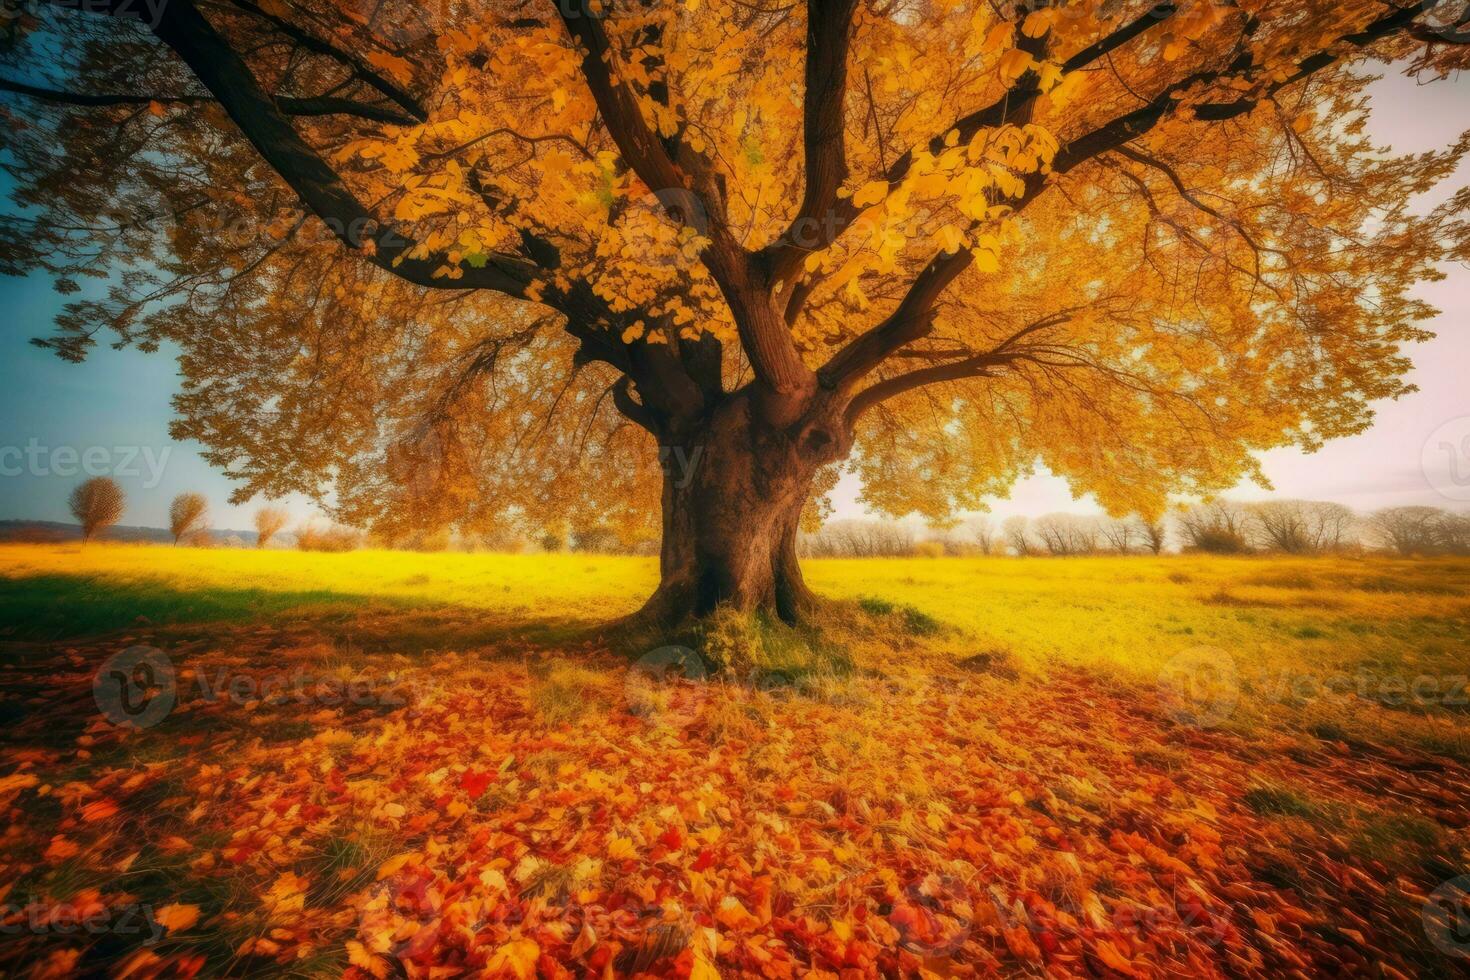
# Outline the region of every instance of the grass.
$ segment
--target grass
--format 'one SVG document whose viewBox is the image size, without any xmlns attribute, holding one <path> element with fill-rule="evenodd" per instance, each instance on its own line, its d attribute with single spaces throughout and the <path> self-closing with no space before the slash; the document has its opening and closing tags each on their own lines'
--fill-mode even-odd
<svg viewBox="0 0 1470 980">
<path fill-rule="evenodd" d="M 1470 710 L 1464 651 L 1470 643 L 1470 562 L 1460 560 L 1234 558 L 1176 556 L 1159 558 L 813 560 L 804 565 L 809 582 L 820 594 L 855 603 L 873 622 L 866 636 L 835 636 L 856 645 L 943 648 L 959 659 L 1000 650 L 1012 666 L 1033 678 L 1076 667 L 1123 684 L 1153 686 L 1176 658 L 1204 647 L 1225 652 L 1245 693 L 1226 724 L 1234 729 L 1339 727 L 1352 740 L 1402 742 L 1470 759 L 1470 741 L 1460 717 Z M 67 546 L 9 545 L 0 547 L 0 639 L 57 640 L 155 626 L 314 621 L 369 648 L 390 636 L 393 649 L 454 646 L 517 638 L 552 645 L 634 610 L 656 583 L 653 559 L 580 555 L 425 554 L 363 551 L 344 554 L 183 549 L 115 545 Z M 759 623 L 751 636 L 716 636 L 736 662 L 792 678 L 829 667 L 841 657 L 814 637 Z"/>
<path fill-rule="evenodd" d="M 846 909 L 886 917 L 906 887 L 929 903 L 960 882 L 1007 901 L 1040 894 L 1075 921 L 1148 907 L 1195 864 L 1260 907 L 1221 910 L 1271 966 L 1282 939 L 1249 939 L 1279 917 L 1342 945 L 1374 932 L 1360 959 L 1427 976 L 1446 969 L 1424 942 L 1413 897 L 1470 868 L 1463 829 L 1469 819 L 1470 562 L 1450 560 L 1203 558 L 821 560 L 804 563 L 809 584 L 831 604 L 813 627 L 721 614 L 687 637 L 654 637 L 612 656 L 596 628 L 635 609 L 656 582 L 653 560 L 576 555 L 255 552 L 120 546 L 0 546 L 0 796 L 17 828 L 0 845 L 0 868 L 20 896 L 72 901 L 124 886 L 130 901 L 197 906 L 200 922 L 157 948 L 177 969 L 249 973 L 268 961 L 302 975 L 340 973 L 355 941 L 376 941 L 368 973 L 401 954 L 423 873 L 455 896 L 441 911 L 457 943 L 471 935 L 518 947 L 496 895 L 518 896 L 518 915 L 543 915 L 548 904 L 609 909 L 659 893 L 675 908 L 723 901 L 685 867 L 699 855 L 710 877 L 738 862 L 742 912 L 725 911 L 724 932 L 747 931 L 775 881 L 820 934 Z M 100 724 L 90 685 L 101 659 L 134 642 L 166 648 L 188 683 L 173 714 L 141 734 Z M 395 696 L 328 705 L 287 697 L 206 697 L 194 681 L 232 675 L 250 692 L 294 671 Z M 699 647 L 718 671 L 712 684 L 628 667 L 671 641 Z M 1036 971 L 1032 946 L 980 916 L 972 923 L 996 973 Z M 1110 940 L 1159 966 L 1185 969 L 1176 933 Z M 88 948 L 74 970 L 104 972 L 129 951 L 114 937 Z M 1296 954 L 1323 972 L 1355 963 L 1297 937 Z M 1069 963 L 1098 961 L 1090 942 L 1053 923 Z M 42 935 L 28 945 L 67 973 L 61 939 Z M 113 819 L 90 823 L 84 808 L 103 798 L 121 806 Z M 864 966 L 887 976 L 908 969 L 897 953 Z M 560 928 L 528 934 L 564 959 Z M 37 861 L 59 839 L 79 851 Z M 298 876 L 306 889 L 301 909 L 289 904 Z M 273 888 L 288 897 L 275 909 L 260 896 Z M 410 874 L 384 872 L 411 852 Z M 656 953 L 668 937 L 643 935 Z"/>
</svg>

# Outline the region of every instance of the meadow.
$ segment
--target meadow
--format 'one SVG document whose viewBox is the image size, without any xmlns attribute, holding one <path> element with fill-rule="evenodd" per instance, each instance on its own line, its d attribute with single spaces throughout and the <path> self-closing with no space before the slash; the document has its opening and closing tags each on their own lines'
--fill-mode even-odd
<svg viewBox="0 0 1470 980">
<path fill-rule="evenodd" d="M 1252 557 L 811 560 L 807 581 L 833 604 L 818 632 L 724 622 L 702 638 L 724 657 L 694 673 L 683 653 L 608 634 L 602 625 L 635 609 L 657 580 L 653 560 L 626 557 L 377 552 L 326 554 L 106 545 L 0 547 L 0 802 L 8 816 L 0 851 L 6 972 L 249 975 L 735 976 L 962 975 L 1043 971 L 1060 976 L 1379 971 L 1383 975 L 1458 975 L 1464 939 L 1437 913 L 1470 868 L 1470 560 Z M 145 714 L 120 717 L 103 664 L 140 645 L 154 650 Z"/>
</svg>

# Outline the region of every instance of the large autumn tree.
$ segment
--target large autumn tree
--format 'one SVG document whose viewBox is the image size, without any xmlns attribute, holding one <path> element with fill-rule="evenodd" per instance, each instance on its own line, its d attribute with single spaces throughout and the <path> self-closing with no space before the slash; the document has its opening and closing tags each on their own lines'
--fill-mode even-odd
<svg viewBox="0 0 1470 980">
<path fill-rule="evenodd" d="M 1462 195 L 1425 217 L 1407 204 L 1450 174 L 1467 146 L 1394 158 L 1364 136 L 1373 63 L 1436 81 L 1466 61 L 1467 4 L 1369 0 L 1015 3 L 1010 0 L 485 0 L 71 0 L 22 8 L 5 26 L 5 148 L 17 205 L 0 245 L 6 271 L 48 270 L 65 292 L 90 275 L 112 279 L 69 305 L 48 345 L 79 359 L 102 328 L 145 347 L 177 343 L 185 382 L 177 434 L 200 439 L 249 494 L 327 491 L 341 518 L 394 534 L 523 518 L 630 530 L 662 513 L 662 584 L 644 612 L 667 623 L 729 603 L 797 618 L 811 601 L 795 559 L 795 533 L 844 465 L 857 470 L 874 507 L 939 516 L 1002 490 L 1040 461 L 1116 511 L 1156 512 L 1170 492 L 1212 493 L 1253 472 L 1253 449 L 1307 446 L 1366 427 L 1372 401 L 1404 392 L 1405 346 L 1431 311 L 1408 294 L 1444 260 L 1466 258 Z"/>
</svg>

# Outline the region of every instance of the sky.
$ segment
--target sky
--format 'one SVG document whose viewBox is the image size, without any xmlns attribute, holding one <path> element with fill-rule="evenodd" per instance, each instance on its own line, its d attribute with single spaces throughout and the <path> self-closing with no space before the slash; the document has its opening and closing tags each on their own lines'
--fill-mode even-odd
<svg viewBox="0 0 1470 980">
<path fill-rule="evenodd" d="M 45 277 L 0 278 L 0 519 L 71 521 L 65 500 L 75 484 L 103 470 L 118 479 L 129 499 L 121 524 L 166 527 L 168 503 L 178 492 L 199 491 L 209 497 L 211 525 L 220 529 L 247 529 L 260 500 L 228 506 L 232 483 L 201 458 L 199 444 L 170 440 L 171 399 L 181 386 L 172 350 L 148 354 L 99 345 L 83 364 L 67 364 L 28 340 L 48 334 L 63 301 Z M 1338 501 L 1361 511 L 1404 504 L 1470 507 L 1470 269 L 1448 266 L 1446 281 L 1421 285 L 1419 294 L 1443 312 L 1428 326 L 1438 337 L 1410 351 L 1415 367 L 1409 379 L 1421 390 L 1397 401 L 1378 404 L 1374 426 L 1358 436 L 1335 441 L 1313 455 L 1287 449 L 1264 453 L 1261 461 L 1275 493 L 1245 484 L 1230 495 L 1243 500 L 1278 496 Z M 1371 132 L 1378 141 L 1404 153 L 1442 148 L 1470 128 L 1470 79 L 1425 86 L 1392 74 L 1375 85 Z M 1043 474 L 1019 483 L 1007 499 L 990 501 L 994 518 L 1055 512 L 1097 513 L 1091 498 L 1074 499 L 1065 481 Z M 846 476 L 833 494 L 837 517 L 866 517 L 855 479 Z M 1419 205 L 1426 208 L 1470 180 L 1470 168 L 1463 167 L 1456 177 Z M 284 501 L 298 522 L 317 516 L 309 501 L 295 496 Z"/>
</svg>

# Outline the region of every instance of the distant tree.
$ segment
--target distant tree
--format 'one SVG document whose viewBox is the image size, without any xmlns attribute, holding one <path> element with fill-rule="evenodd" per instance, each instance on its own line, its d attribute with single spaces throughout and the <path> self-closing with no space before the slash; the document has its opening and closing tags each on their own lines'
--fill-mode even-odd
<svg viewBox="0 0 1470 980">
<path fill-rule="evenodd" d="M 538 540 L 542 551 L 550 553 L 566 550 L 568 546 L 569 530 L 565 521 L 556 520 L 551 522 L 541 530 Z"/>
<path fill-rule="evenodd" d="M 988 556 L 994 554 L 1000 543 L 1000 538 L 995 527 L 988 518 L 981 517 L 975 519 L 971 524 L 972 533 L 975 543 L 981 554 Z"/>
<path fill-rule="evenodd" d="M 122 515 L 125 505 L 125 496 L 119 485 L 109 477 L 95 477 L 84 482 L 73 490 L 69 502 L 71 512 L 81 526 L 83 541 L 89 541 L 100 531 L 116 523 Z"/>
<path fill-rule="evenodd" d="M 1353 530 L 1358 518 L 1352 509 L 1344 505 L 1331 502 L 1316 501 L 1307 503 L 1307 523 L 1308 539 L 1314 551 L 1320 553 L 1336 551 L 1353 544 Z"/>
<path fill-rule="evenodd" d="M 452 536 L 448 528 L 435 528 L 428 530 L 420 530 L 411 535 L 402 545 L 407 550 L 422 552 L 441 552 L 449 550 L 453 542 Z"/>
<path fill-rule="evenodd" d="M 265 548 L 273 537 L 283 529 L 288 521 L 288 514 L 284 508 L 277 506 L 265 506 L 256 511 L 254 518 L 254 522 L 257 533 L 256 548 Z"/>
<path fill-rule="evenodd" d="M 1381 509 L 1368 516 L 1366 527 L 1371 543 L 1406 556 L 1434 553 L 1438 547 L 1443 511 L 1429 506 L 1400 506 Z"/>
<path fill-rule="evenodd" d="M 1442 512 L 1436 523 L 1437 539 L 1440 550 L 1447 554 L 1458 555 L 1470 554 L 1470 513 L 1456 513 Z"/>
<path fill-rule="evenodd" d="M 169 512 L 170 530 L 176 547 L 182 539 L 203 530 L 207 509 L 207 500 L 201 493 L 187 492 L 176 496 L 171 503 Z"/>
<path fill-rule="evenodd" d="M 1159 555 L 1162 551 L 1166 541 L 1167 529 L 1163 520 L 1139 517 L 1136 521 L 1137 528 L 1143 540 L 1144 544 L 1153 555 Z"/>
<path fill-rule="evenodd" d="M 1024 516 L 1017 515 L 1007 519 L 1003 524 L 1002 531 L 1007 544 L 1016 556 L 1021 557 L 1030 555 L 1034 550 L 1034 542 L 1030 535 L 1029 520 Z"/>
<path fill-rule="evenodd" d="M 1101 522 L 1098 529 L 1099 535 L 1110 549 L 1120 554 L 1130 554 L 1139 538 L 1139 530 L 1137 524 L 1130 519 L 1109 518 Z"/>
<path fill-rule="evenodd" d="M 296 532 L 298 549 L 305 551 L 334 552 L 345 552 L 354 550 L 362 545 L 362 534 L 355 529 L 340 525 L 330 525 L 324 528 L 309 523 Z"/>
<path fill-rule="evenodd" d="M 1050 554 L 1055 557 L 1083 555 L 1096 551 L 1099 537 L 1099 525 L 1095 519 L 1071 514 L 1049 514 L 1037 519 L 1034 525 L 1035 533 Z"/>
<path fill-rule="evenodd" d="M 1249 525 L 1245 511 L 1231 501 L 1218 500 L 1182 511 L 1177 518 L 1178 529 L 1188 548 L 1209 553 L 1224 554 L 1242 553 L 1251 550 L 1249 538 Z"/>
<path fill-rule="evenodd" d="M 1294 500 L 1273 500 L 1251 505 L 1247 510 L 1251 532 L 1260 548 L 1292 554 L 1312 554 L 1338 550 L 1344 544 L 1354 519 L 1352 511 L 1343 505 L 1329 502 Z"/>
<path fill-rule="evenodd" d="M 916 546 L 913 532 L 909 528 L 893 522 L 866 520 L 840 520 L 828 523 L 814 534 L 803 536 L 801 542 L 804 553 L 812 557 L 850 557 L 863 558 L 911 556 Z"/>
<path fill-rule="evenodd" d="M 618 535 L 614 529 L 600 524 L 573 527 L 571 546 L 572 550 L 580 552 L 609 554 L 621 550 Z"/>
</svg>

